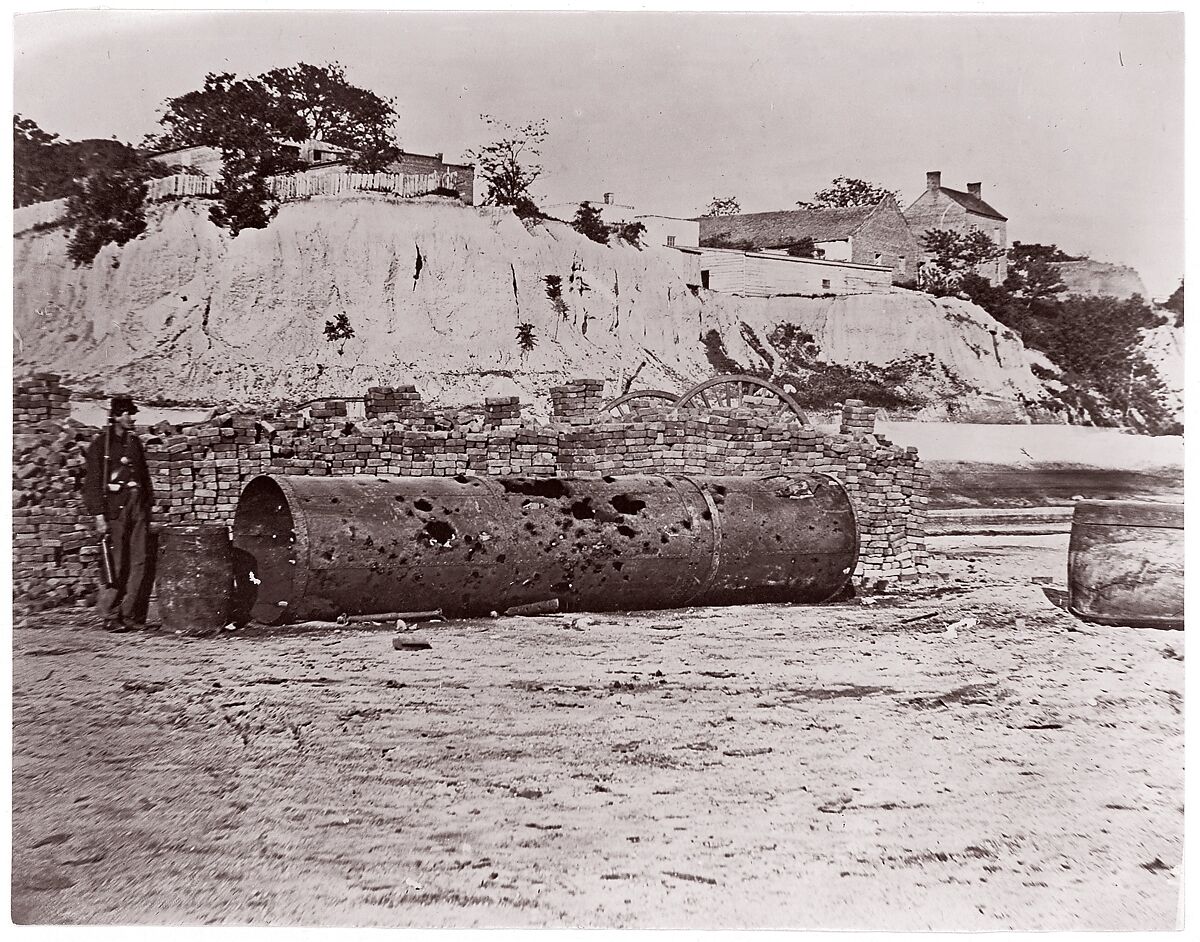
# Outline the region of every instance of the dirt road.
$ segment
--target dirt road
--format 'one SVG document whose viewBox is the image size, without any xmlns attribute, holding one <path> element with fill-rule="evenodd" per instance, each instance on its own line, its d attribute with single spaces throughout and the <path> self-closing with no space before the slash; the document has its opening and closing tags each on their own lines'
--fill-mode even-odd
<svg viewBox="0 0 1200 942">
<path fill-rule="evenodd" d="M 1031 575 L 1064 575 L 1066 536 L 935 539 L 934 574 L 908 596 L 816 608 L 761 606 L 599 616 L 580 626 L 572 616 L 456 622 L 423 631 L 431 650 L 393 651 L 391 631 L 187 639 L 159 634 L 107 635 L 71 614 L 39 616 L 14 631 L 14 918 L 21 922 L 451 926 L 784 927 L 920 929 L 1163 929 L 1175 926 L 1182 877 L 1183 633 L 1085 627 L 1046 603 Z M 949 637 L 946 626 L 966 616 L 979 621 Z"/>
</svg>

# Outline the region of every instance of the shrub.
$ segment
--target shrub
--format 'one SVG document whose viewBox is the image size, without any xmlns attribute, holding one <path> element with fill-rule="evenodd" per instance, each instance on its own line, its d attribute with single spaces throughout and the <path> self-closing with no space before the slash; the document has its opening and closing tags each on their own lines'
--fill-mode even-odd
<svg viewBox="0 0 1200 942">
<path fill-rule="evenodd" d="M 143 168 L 131 168 L 98 170 L 76 183 L 67 199 L 66 222 L 73 230 L 68 246 L 68 255 L 75 265 L 90 264 L 105 244 L 123 245 L 146 230 L 146 222 L 143 208 L 149 175 Z"/>
<path fill-rule="evenodd" d="M 607 245 L 610 233 L 609 227 L 603 221 L 601 211 L 589 202 L 585 201 L 579 205 L 571 225 L 578 232 L 594 242 Z"/>
</svg>

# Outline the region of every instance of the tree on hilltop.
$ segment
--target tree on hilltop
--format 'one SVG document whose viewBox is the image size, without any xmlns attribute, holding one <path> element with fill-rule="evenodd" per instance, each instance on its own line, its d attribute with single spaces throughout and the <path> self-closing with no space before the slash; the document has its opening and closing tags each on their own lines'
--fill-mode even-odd
<svg viewBox="0 0 1200 942">
<path fill-rule="evenodd" d="M 930 257 L 918 270 L 918 285 L 926 292 L 941 296 L 957 293 L 960 283 L 965 275 L 972 273 L 979 266 L 1002 256 L 1005 252 L 985 233 L 978 230 L 963 231 L 948 229 L 930 229 L 921 236 L 921 243 Z"/>
<path fill-rule="evenodd" d="M 1009 261 L 1008 272 L 1004 287 L 1017 296 L 1033 303 L 1051 298 L 1067 290 L 1055 262 L 1074 260 L 1055 245 L 1014 242 L 1007 253 Z"/>
<path fill-rule="evenodd" d="M 350 166 L 357 172 L 377 172 L 399 158 L 401 151 L 394 138 L 394 126 L 397 120 L 395 101 L 347 82 L 344 67 L 335 62 L 324 66 L 315 66 L 305 63 L 269 71 L 260 76 L 263 86 L 280 107 L 295 114 L 306 126 L 305 137 L 318 139 L 351 149 L 355 154 Z"/>
<path fill-rule="evenodd" d="M 343 67 L 336 63 L 316 67 L 302 62 L 292 67 L 275 69 L 253 78 L 239 78 L 231 73 L 209 73 L 202 88 L 165 101 L 159 120 L 165 132 L 147 140 L 148 146 L 164 149 L 197 145 L 209 145 L 221 150 L 223 167 L 218 189 L 218 204 L 209 215 L 213 222 L 236 234 L 244 228 L 263 228 L 274 214 L 265 181 L 268 176 L 297 170 L 300 160 L 279 146 L 284 141 L 317 138 L 351 149 L 355 154 L 350 166 L 356 171 L 380 170 L 401 154 L 394 138 L 395 102 L 348 83 Z"/>
<path fill-rule="evenodd" d="M 477 172 L 487 186 L 483 205 L 511 206 L 520 218 L 536 217 L 542 215 L 531 195 L 531 187 L 541 174 L 542 168 L 536 161 L 540 158 L 541 148 L 548 136 L 547 122 L 543 119 L 529 122 L 519 127 L 513 127 L 489 115 L 480 115 L 481 119 L 498 134 L 492 141 L 466 152 L 468 159 L 475 163 Z"/>
<path fill-rule="evenodd" d="M 740 204 L 736 197 L 732 196 L 726 197 L 720 197 L 714 196 L 711 201 L 703 216 L 708 218 L 736 215 L 741 213 Z"/>
<path fill-rule="evenodd" d="M 865 180 L 840 176 L 834 179 L 830 186 L 816 192 L 811 201 L 797 201 L 796 205 L 803 209 L 839 207 L 872 206 L 887 198 L 899 202 L 899 191 L 890 190 Z"/>
</svg>

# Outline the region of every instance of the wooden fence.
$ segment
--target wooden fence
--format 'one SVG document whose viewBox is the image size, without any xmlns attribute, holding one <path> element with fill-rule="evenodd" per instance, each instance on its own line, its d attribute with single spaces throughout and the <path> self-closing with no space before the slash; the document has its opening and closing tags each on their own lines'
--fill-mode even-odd
<svg viewBox="0 0 1200 942">
<path fill-rule="evenodd" d="M 215 180 L 207 176 L 195 174 L 177 174 L 149 181 L 146 198 L 151 201 L 175 197 L 202 196 L 215 195 Z"/>
<path fill-rule="evenodd" d="M 387 193 L 402 197 L 416 197 L 430 193 L 442 187 L 453 188 L 453 177 L 449 174 L 345 173 L 315 175 L 295 174 L 268 178 L 268 186 L 273 196 L 281 202 L 315 196 L 334 196 L 353 191 L 366 191 Z"/>
<path fill-rule="evenodd" d="M 404 198 L 414 198 L 431 193 L 440 188 L 455 189 L 455 174 L 448 172 L 421 174 L 378 173 L 339 173 L 319 175 L 294 174 L 269 177 L 266 183 L 272 196 L 281 202 L 317 196 L 334 196 L 356 191 L 387 193 Z M 207 197 L 216 195 L 216 178 L 195 174 L 176 174 L 151 180 L 147 183 L 147 201 L 185 197 Z M 62 199 L 34 204 L 14 210 L 14 234 L 29 230 L 36 225 L 59 221 L 65 214 L 66 201 Z"/>
</svg>

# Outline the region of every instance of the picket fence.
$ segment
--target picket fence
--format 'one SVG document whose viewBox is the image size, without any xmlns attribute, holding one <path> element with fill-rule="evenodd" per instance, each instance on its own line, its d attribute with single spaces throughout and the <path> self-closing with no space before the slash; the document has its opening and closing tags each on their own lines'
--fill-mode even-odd
<svg viewBox="0 0 1200 942">
<path fill-rule="evenodd" d="M 385 193 L 405 198 L 414 198 L 434 192 L 440 188 L 455 189 L 454 173 L 435 173 L 424 174 L 380 173 L 342 173 L 319 175 L 294 174 L 269 177 L 266 182 L 271 195 L 280 202 L 303 199 L 314 196 L 334 196 L 356 191 Z M 216 196 L 216 178 L 197 174 L 176 174 L 151 180 L 147 184 L 147 201 L 186 197 Z M 14 210 L 14 234 L 29 230 L 35 226 L 59 221 L 65 215 L 66 201 L 62 199 L 33 204 Z"/>
</svg>

